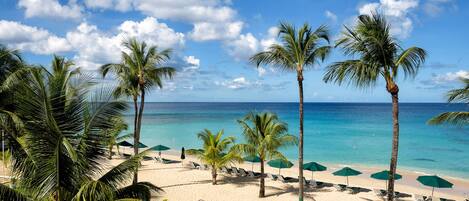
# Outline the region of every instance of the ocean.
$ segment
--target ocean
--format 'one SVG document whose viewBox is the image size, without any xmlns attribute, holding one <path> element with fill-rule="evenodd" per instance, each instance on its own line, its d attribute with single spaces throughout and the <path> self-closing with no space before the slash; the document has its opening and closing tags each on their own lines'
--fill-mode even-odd
<svg viewBox="0 0 469 201">
<path fill-rule="evenodd" d="M 389 163 L 391 147 L 392 129 L 391 103 L 305 103 L 304 108 L 304 158 L 306 162 L 312 161 L 342 165 L 354 165 L 387 167 Z M 298 103 L 203 103 L 199 102 L 183 103 L 157 103 L 151 102 L 145 104 L 141 136 L 141 142 L 150 146 L 161 144 L 168 146 L 175 150 L 194 148 L 200 148 L 201 142 L 197 139 L 196 134 L 206 128 L 214 132 L 224 129 L 225 136 L 235 136 L 237 142 L 244 142 L 240 127 L 236 121 L 251 111 L 268 111 L 277 113 L 282 121 L 288 123 L 289 133 L 297 135 L 299 122 Z M 419 172 L 452 176 L 469 179 L 469 127 L 439 126 L 432 126 L 425 124 L 429 118 L 442 112 L 468 110 L 468 106 L 464 104 L 424 103 L 400 103 L 400 138 L 398 168 Z M 297 161 L 298 147 L 286 147 L 281 150 L 286 157 L 292 161 Z M 131 127 L 133 124 L 133 111 L 128 111 L 126 118 Z"/>
</svg>

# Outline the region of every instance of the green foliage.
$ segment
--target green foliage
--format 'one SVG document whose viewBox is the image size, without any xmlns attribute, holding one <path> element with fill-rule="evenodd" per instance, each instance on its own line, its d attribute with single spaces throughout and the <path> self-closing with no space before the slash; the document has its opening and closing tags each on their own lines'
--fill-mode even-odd
<svg viewBox="0 0 469 201">
<path fill-rule="evenodd" d="M 326 82 L 334 82 L 340 84 L 344 83 L 352 84 L 361 88 L 371 87 L 375 85 L 379 77 L 383 77 L 388 85 L 388 87 L 392 87 L 396 80 L 399 71 L 403 71 L 405 77 L 414 77 L 417 73 L 421 64 L 425 61 L 426 51 L 418 47 L 412 47 L 404 50 L 390 34 L 390 26 L 382 15 L 374 13 L 371 15 L 360 15 L 356 25 L 352 28 L 346 27 L 341 36 L 336 42 L 336 47 L 340 47 L 346 56 L 357 57 L 355 59 L 337 62 L 327 67 L 325 75 L 323 79 Z"/>
<path fill-rule="evenodd" d="M 292 71 L 300 73 L 307 67 L 311 67 L 316 64 L 324 60 L 329 54 L 332 48 L 324 43 L 329 43 L 329 35 L 328 30 L 325 26 L 321 26 L 313 31 L 309 24 L 304 24 L 298 31 L 293 25 L 286 23 L 280 23 L 279 28 L 279 35 L 281 44 L 273 44 L 265 51 L 260 52 L 251 57 L 250 61 L 258 66 L 265 64 L 266 65 L 271 65 L 287 71 Z"/>
<path fill-rule="evenodd" d="M 469 112 L 465 111 L 461 111 L 457 112 L 446 112 L 434 117 L 428 121 L 428 123 L 433 125 L 440 124 L 444 124 L 444 123 L 462 126 L 464 126 L 469 124 Z M 464 85 L 464 87 L 459 89 L 450 90 L 447 95 L 448 101 L 449 102 L 458 102 L 462 103 L 469 104 L 469 79 L 467 78 L 462 78 L 461 81 Z"/>
<path fill-rule="evenodd" d="M 112 98 L 110 91 L 103 88 L 90 92 L 90 88 L 94 83 L 79 78 L 80 74 L 79 68 L 74 67 L 73 63 L 61 57 L 55 56 L 52 62 L 52 73 L 41 67 L 30 67 L 15 71 L 6 78 L 3 84 L 2 89 L 15 91 L 15 111 L 9 113 L 11 118 L 18 122 L 13 129 L 19 132 L 8 133 L 10 138 L 9 145 L 14 151 L 12 155 L 12 171 L 19 180 L 14 190 L 1 185 L 0 200 L 10 200 L 15 198 L 9 196 L 34 200 L 113 200 L 122 198 L 136 198 L 147 200 L 156 188 L 150 185 L 144 185 L 138 188 L 129 188 L 124 186 L 132 174 L 137 168 L 146 152 L 137 155 L 113 168 L 105 174 L 103 165 L 107 148 L 109 136 L 102 131 L 116 129 L 115 120 L 122 117 L 122 113 L 127 109 L 126 102 Z M 109 180 L 109 174 L 114 178 Z M 134 194 L 129 197 L 122 196 Z M 125 190 L 126 194 L 121 194 Z"/>
<path fill-rule="evenodd" d="M 252 112 L 247 114 L 244 118 L 237 122 L 242 126 L 246 144 L 240 144 L 236 145 L 236 149 L 249 156 L 259 156 L 263 162 L 264 161 L 276 158 L 286 159 L 278 150 L 282 147 L 286 146 L 297 145 L 298 141 L 296 136 L 288 134 L 288 128 L 287 124 L 279 120 L 278 116 L 274 113 L 269 112 L 257 113 Z"/>
</svg>

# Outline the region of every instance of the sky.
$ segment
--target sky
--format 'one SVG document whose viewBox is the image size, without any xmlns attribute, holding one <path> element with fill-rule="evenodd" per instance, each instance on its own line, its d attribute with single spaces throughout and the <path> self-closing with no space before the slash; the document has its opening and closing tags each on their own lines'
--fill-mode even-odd
<svg viewBox="0 0 469 201">
<path fill-rule="evenodd" d="M 122 50 L 121 42 L 127 38 L 134 37 L 151 45 L 156 45 L 160 51 L 170 47 L 173 51 L 171 59 L 166 65 L 177 67 L 177 75 L 171 80 L 166 80 L 162 89 L 154 89 L 149 94 L 147 101 L 164 102 L 219 101 L 232 102 L 294 102 L 298 100 L 298 89 L 295 73 L 282 71 L 271 66 L 256 66 L 249 63 L 249 57 L 277 42 L 278 24 L 283 21 L 299 26 L 308 22 L 314 29 L 323 24 L 328 27 L 332 39 L 337 39 L 345 24 L 352 27 L 358 15 L 377 10 L 385 15 L 391 26 L 391 32 L 404 48 L 415 46 L 423 48 L 428 52 L 427 59 L 414 79 L 398 79 L 400 102 L 443 102 L 445 93 L 450 89 L 461 86 L 458 80 L 462 77 L 469 78 L 469 52 L 467 36 L 469 29 L 467 21 L 469 17 L 469 0 L 332 0 L 324 1 L 302 0 L 277 1 L 269 0 L 68 0 L 0 0 L 0 43 L 14 49 L 19 49 L 28 63 L 48 66 L 54 54 L 70 59 L 85 72 L 95 75 L 99 66 L 108 63 L 119 63 Z M 352 86 L 340 86 L 323 82 L 324 68 L 334 62 L 346 59 L 340 50 L 336 48 L 324 62 L 311 67 L 305 72 L 304 95 L 306 102 L 391 102 L 382 80 L 374 88 L 358 89 Z M 112 84 L 112 78 L 105 81 Z"/>
</svg>

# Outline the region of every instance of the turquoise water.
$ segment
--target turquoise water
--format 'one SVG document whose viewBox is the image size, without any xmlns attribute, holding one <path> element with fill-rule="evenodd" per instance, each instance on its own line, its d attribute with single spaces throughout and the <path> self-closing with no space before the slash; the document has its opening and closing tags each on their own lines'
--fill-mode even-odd
<svg viewBox="0 0 469 201">
<path fill-rule="evenodd" d="M 383 103 L 305 103 L 305 138 L 304 157 L 306 161 L 314 160 L 320 162 L 342 164 L 357 164 L 373 166 L 388 166 L 391 146 L 392 126 L 391 105 Z M 243 117 L 250 110 L 276 112 L 282 120 L 288 123 L 290 133 L 298 134 L 298 103 L 146 103 L 141 134 L 142 142 L 150 146 L 160 144 L 168 145 L 173 149 L 179 150 L 182 146 L 186 148 L 197 148 L 201 145 L 195 134 L 205 128 L 215 131 L 224 129 L 226 135 L 236 136 L 238 142 L 242 142 L 241 129 L 236 120 Z M 400 108 L 400 132 L 399 167 L 405 167 L 411 170 L 469 178 L 469 129 L 444 126 L 429 126 L 425 122 L 433 116 L 442 112 L 449 111 L 467 110 L 468 106 L 463 104 L 423 103 L 401 103 Z M 294 162 L 297 157 L 297 147 L 289 147 L 281 151 Z M 130 126 L 133 119 L 131 110 L 127 116 Z"/>
</svg>

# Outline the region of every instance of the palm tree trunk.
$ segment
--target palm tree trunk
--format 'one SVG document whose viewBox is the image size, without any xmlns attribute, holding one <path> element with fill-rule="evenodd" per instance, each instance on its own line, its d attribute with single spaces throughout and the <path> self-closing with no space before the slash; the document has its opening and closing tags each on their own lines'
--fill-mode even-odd
<svg viewBox="0 0 469 201">
<path fill-rule="evenodd" d="M 395 85 L 395 89 L 391 91 L 392 99 L 392 104 L 393 110 L 392 108 L 393 116 L 393 134 L 392 149 L 390 165 L 390 175 L 388 185 L 388 194 L 387 196 L 389 201 L 393 201 L 394 199 L 394 183 L 395 179 L 394 179 L 396 171 L 397 165 L 398 154 L 399 136 L 399 123 L 398 116 L 399 118 L 398 96 L 398 90 L 397 85 Z"/>
<path fill-rule="evenodd" d="M 113 144 L 109 145 L 109 156 L 108 157 L 110 161 L 112 158 L 112 153 L 113 145 L 111 145 Z"/>
<path fill-rule="evenodd" d="M 135 141 L 134 146 L 134 150 L 135 154 L 138 154 L 138 147 L 140 143 L 140 136 L 141 126 L 143 114 L 145 98 L 145 92 L 143 89 L 141 90 L 140 107 L 138 112 L 137 127 L 135 137 L 134 136 Z M 134 184 L 138 182 L 137 177 L 138 179 L 138 167 L 136 171 L 134 174 Z"/>
<path fill-rule="evenodd" d="M 259 196 L 260 198 L 265 197 L 265 184 L 264 165 L 264 161 L 262 158 L 260 161 L 261 168 L 260 185 Z"/>
<path fill-rule="evenodd" d="M 302 72 L 298 72 L 297 81 L 298 79 L 299 93 L 299 116 L 300 120 L 299 137 L 299 157 L 298 161 L 299 165 L 299 201 L 303 201 L 303 194 L 304 190 L 303 177 L 303 115 L 303 77 Z"/>
<path fill-rule="evenodd" d="M 212 185 L 216 185 L 217 183 L 217 170 L 215 166 L 216 165 L 212 165 Z"/>
<path fill-rule="evenodd" d="M 137 96 L 134 96 L 133 100 L 134 102 L 134 114 L 135 112 L 134 121 L 134 130 L 133 134 L 134 140 L 134 145 L 137 145 L 139 140 L 137 137 L 137 133 L 138 117 L 138 107 Z M 136 184 L 138 181 L 138 171 L 135 171 L 134 174 L 133 180 L 133 184 Z M 138 147 L 136 146 L 134 146 L 134 155 L 138 154 Z"/>
</svg>

